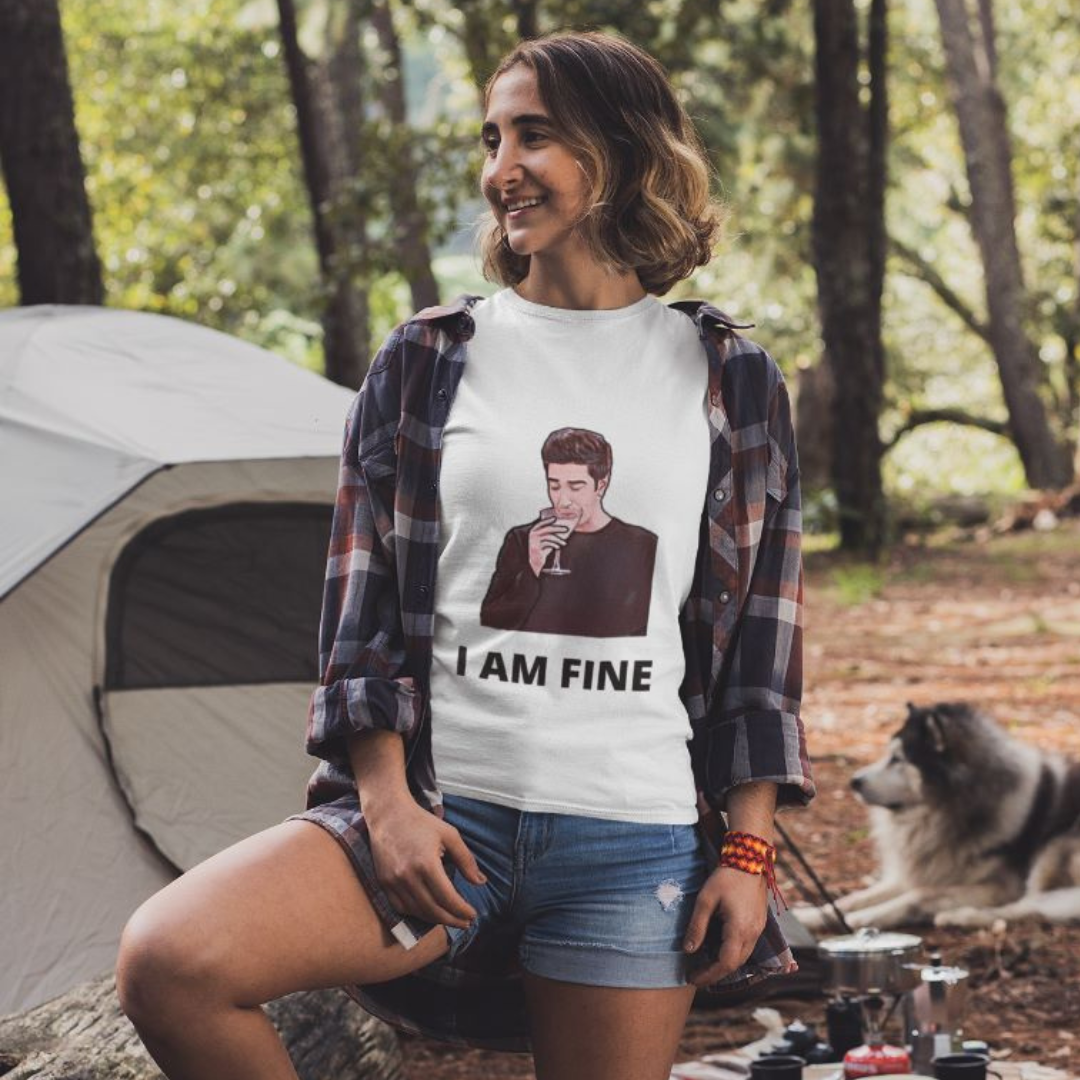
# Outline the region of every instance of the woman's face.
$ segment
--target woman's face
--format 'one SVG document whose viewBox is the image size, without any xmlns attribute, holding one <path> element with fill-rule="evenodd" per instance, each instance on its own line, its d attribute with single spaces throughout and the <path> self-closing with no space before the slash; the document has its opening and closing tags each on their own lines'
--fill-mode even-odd
<svg viewBox="0 0 1080 1080">
<path fill-rule="evenodd" d="M 500 76 L 491 88 L 481 136 L 486 155 L 480 185 L 515 254 L 565 257 L 585 251 L 585 244 L 573 229 L 585 211 L 588 183 L 584 170 L 561 139 L 540 97 L 534 71 L 520 63 Z"/>
</svg>

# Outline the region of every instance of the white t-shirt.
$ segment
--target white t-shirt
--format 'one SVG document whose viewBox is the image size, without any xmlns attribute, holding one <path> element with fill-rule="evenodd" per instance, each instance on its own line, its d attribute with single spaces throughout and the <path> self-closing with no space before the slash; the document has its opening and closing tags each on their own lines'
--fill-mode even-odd
<svg viewBox="0 0 1080 1080">
<path fill-rule="evenodd" d="M 693 823 L 698 817 L 688 746 L 690 723 L 678 693 L 685 669 L 677 616 L 690 591 L 708 479 L 707 360 L 693 320 L 651 296 L 615 310 L 566 310 L 531 303 L 506 288 L 473 307 L 476 329 L 444 433 L 439 499 L 441 524 L 432 673 L 432 750 L 438 783 L 444 791 L 524 809 L 642 822 Z"/>
</svg>

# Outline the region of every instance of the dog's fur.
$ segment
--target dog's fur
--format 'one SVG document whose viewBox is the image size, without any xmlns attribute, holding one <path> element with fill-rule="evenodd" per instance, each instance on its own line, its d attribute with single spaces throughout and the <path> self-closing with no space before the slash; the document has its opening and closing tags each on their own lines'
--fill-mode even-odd
<svg viewBox="0 0 1080 1080">
<path fill-rule="evenodd" d="M 852 929 L 870 926 L 881 928 L 932 922 L 939 926 L 989 926 L 999 919 L 1038 917 L 1054 921 L 1080 920 L 1080 764 L 1015 740 L 986 716 L 964 703 L 941 703 L 925 709 L 908 704 L 909 714 L 881 759 L 856 773 L 850 784 L 868 806 L 880 861 L 880 879 L 870 886 L 837 901 Z M 796 907 L 792 913 L 811 930 L 839 932 L 835 915 L 827 908 Z"/>
</svg>

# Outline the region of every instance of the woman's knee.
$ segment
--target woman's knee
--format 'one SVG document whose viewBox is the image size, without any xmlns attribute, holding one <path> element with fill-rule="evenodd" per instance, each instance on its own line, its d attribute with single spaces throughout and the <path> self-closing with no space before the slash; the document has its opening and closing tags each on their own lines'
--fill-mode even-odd
<svg viewBox="0 0 1080 1080">
<path fill-rule="evenodd" d="M 175 1022 L 183 1014 L 211 1007 L 215 1001 L 226 997 L 220 949 L 215 945 L 214 935 L 192 918 L 180 918 L 156 897 L 151 897 L 130 918 L 122 934 L 116 966 L 116 989 L 121 1008 L 137 1027 L 144 1030 Z"/>
</svg>

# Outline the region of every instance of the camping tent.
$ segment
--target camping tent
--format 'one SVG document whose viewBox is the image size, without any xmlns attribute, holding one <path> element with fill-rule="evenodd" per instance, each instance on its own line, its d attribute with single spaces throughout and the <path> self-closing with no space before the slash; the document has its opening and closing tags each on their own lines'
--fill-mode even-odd
<svg viewBox="0 0 1080 1080">
<path fill-rule="evenodd" d="M 174 318 L 95 308 L 37 307 L 0 312 L 0 970 L 0 1014 L 30 1007 L 111 966 L 122 924 L 137 904 L 182 869 L 300 807 L 312 763 L 302 751 L 306 699 L 315 680 L 317 619 L 339 448 L 351 393 L 256 347 Z"/>
</svg>

